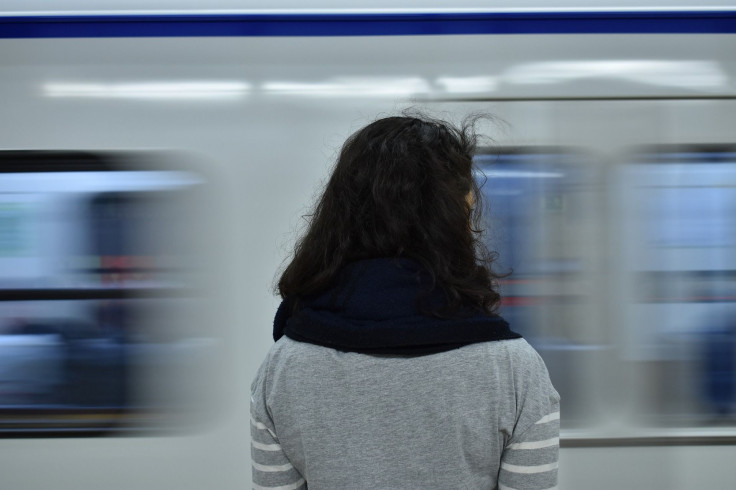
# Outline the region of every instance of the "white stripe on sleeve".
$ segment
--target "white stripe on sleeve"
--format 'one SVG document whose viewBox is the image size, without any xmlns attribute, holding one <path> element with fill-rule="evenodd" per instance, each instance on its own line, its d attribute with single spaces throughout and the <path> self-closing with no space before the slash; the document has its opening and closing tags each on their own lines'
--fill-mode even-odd
<svg viewBox="0 0 736 490">
<path fill-rule="evenodd" d="M 254 425 L 257 429 L 262 430 L 267 430 L 272 437 L 276 438 L 276 434 L 273 432 L 266 426 L 262 423 L 255 420 L 251 414 L 251 424 Z"/>
<path fill-rule="evenodd" d="M 264 486 L 253 484 L 253 490 L 295 490 L 304 484 L 305 480 L 302 478 L 297 481 L 293 483 L 287 485 L 275 486 Z"/>
<path fill-rule="evenodd" d="M 514 488 L 510 487 L 500 483 L 499 484 L 498 486 L 499 490 L 517 490 Z M 544 489 L 542 490 L 558 490 L 558 488 L 559 487 L 555 486 L 553 487 L 552 487 Z"/>
<path fill-rule="evenodd" d="M 533 441 L 514 443 L 509 445 L 507 449 L 518 450 L 528 450 L 537 449 L 555 446 L 559 445 L 559 437 L 556 437 L 548 439 L 539 441 Z"/>
<path fill-rule="evenodd" d="M 510 472 L 515 473 L 526 474 L 541 473 L 550 471 L 558 469 L 558 462 L 547 464 L 528 466 L 514 465 L 503 462 L 501 464 L 501 469 Z"/>
<path fill-rule="evenodd" d="M 559 420 L 560 416 L 560 412 L 558 411 L 549 414 L 543 417 L 535 423 L 538 424 L 542 424 L 550 422 L 555 420 Z"/>
<path fill-rule="evenodd" d="M 280 472 L 289 471 L 293 469 L 293 465 L 289 463 L 281 465 L 265 465 L 252 462 L 253 468 L 259 471 L 266 472 Z"/>
<path fill-rule="evenodd" d="M 265 451 L 281 451 L 281 448 L 282 449 L 280 444 L 266 444 L 255 441 L 252 441 L 252 446 L 257 449 Z"/>
</svg>

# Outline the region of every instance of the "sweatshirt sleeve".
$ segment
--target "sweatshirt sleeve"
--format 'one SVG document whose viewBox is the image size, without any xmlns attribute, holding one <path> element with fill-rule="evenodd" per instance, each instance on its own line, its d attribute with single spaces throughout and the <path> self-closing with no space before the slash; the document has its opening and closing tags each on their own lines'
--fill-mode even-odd
<svg viewBox="0 0 736 490">
<path fill-rule="evenodd" d="M 517 423 L 513 434 L 502 453 L 498 484 L 499 490 L 544 490 L 556 488 L 557 482 L 559 442 L 560 398 L 551 383 L 544 363 L 536 352 L 532 351 L 520 375 L 519 384 L 522 388 L 517 396 Z"/>
<path fill-rule="evenodd" d="M 294 467 L 284 452 L 279 442 L 275 427 L 266 405 L 266 395 L 268 364 L 269 358 L 267 358 L 262 365 L 251 387 L 250 420 L 251 445 L 252 485 L 253 490 L 307 490 L 307 484 L 304 478 Z"/>
</svg>

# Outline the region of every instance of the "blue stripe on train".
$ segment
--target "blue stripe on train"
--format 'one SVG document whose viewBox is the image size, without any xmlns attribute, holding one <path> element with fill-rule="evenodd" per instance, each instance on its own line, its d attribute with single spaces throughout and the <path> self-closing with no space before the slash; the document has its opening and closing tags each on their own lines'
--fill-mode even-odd
<svg viewBox="0 0 736 490">
<path fill-rule="evenodd" d="M 485 34 L 659 34 L 736 33 L 736 11 L 703 11 L 597 12 L 398 13 L 372 14 L 255 14 L 99 15 L 19 16 L 0 17 L 0 38 L 86 38 L 109 37 L 203 37 L 336 36 L 440 35 Z"/>
</svg>

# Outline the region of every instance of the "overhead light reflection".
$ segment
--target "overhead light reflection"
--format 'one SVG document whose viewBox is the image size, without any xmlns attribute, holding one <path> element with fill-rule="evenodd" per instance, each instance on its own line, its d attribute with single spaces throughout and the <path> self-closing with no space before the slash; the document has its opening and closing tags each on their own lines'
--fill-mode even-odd
<svg viewBox="0 0 736 490">
<path fill-rule="evenodd" d="M 456 94 L 479 93 L 485 93 L 495 91 L 498 85 L 498 80 L 496 77 L 484 76 L 476 76 L 474 77 L 441 77 L 436 80 L 436 84 L 446 92 Z"/>
<path fill-rule="evenodd" d="M 51 97 L 94 98 L 127 99 L 189 100 L 236 99 L 244 97 L 251 89 L 250 84 L 238 81 L 173 81 L 169 82 L 113 83 L 76 83 L 54 82 L 44 84 L 42 89 L 45 96 Z"/>
<path fill-rule="evenodd" d="M 559 178 L 563 178 L 566 174 L 558 172 L 544 172 L 512 170 L 489 170 L 482 173 L 484 176 L 490 178 Z"/>
<path fill-rule="evenodd" d="M 397 97 L 431 93 L 431 89 L 426 80 L 417 77 L 411 78 L 396 78 L 376 77 L 372 78 L 352 77 L 342 77 L 319 82 L 296 82 L 284 81 L 263 83 L 262 90 L 266 93 L 277 95 L 311 96 L 318 97 Z"/>
<path fill-rule="evenodd" d="M 671 86 L 681 88 L 714 88 L 723 87 L 729 80 L 718 63 L 713 61 L 675 61 L 641 60 L 589 60 L 587 61 L 560 61 L 523 64 L 507 70 L 502 77 L 505 82 L 516 84 L 552 84 L 587 78 L 603 78 L 620 79 L 652 85 Z"/>
<path fill-rule="evenodd" d="M 13 173 L 5 175 L 0 183 L 0 193 L 60 193 L 131 191 L 178 189 L 203 183 L 202 178 L 187 172 L 171 171 L 116 171 L 113 179 L 110 172 L 97 172 L 93 171 L 79 172 L 43 172 Z"/>
</svg>

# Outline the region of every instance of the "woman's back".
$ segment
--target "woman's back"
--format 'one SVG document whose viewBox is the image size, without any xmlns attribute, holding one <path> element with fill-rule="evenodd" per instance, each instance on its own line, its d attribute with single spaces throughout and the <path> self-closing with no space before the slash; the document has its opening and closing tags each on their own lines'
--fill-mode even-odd
<svg viewBox="0 0 736 490">
<path fill-rule="evenodd" d="M 307 479 L 310 489 L 493 489 L 499 483 L 511 488 L 551 488 L 556 483 L 559 407 L 558 396 L 537 353 L 522 339 L 482 342 L 449 351 L 423 356 L 375 355 L 342 351 L 283 338 L 274 345 L 253 384 L 252 421 L 254 481 L 264 487 L 281 487 Z M 279 434 L 276 441 L 268 430 Z M 277 443 L 282 451 L 274 450 Z"/>
</svg>

